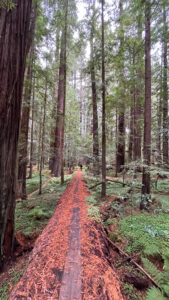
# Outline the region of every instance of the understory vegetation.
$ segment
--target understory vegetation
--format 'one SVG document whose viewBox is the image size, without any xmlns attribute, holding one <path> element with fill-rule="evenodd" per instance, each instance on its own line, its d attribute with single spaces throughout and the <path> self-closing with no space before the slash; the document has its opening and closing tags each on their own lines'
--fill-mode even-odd
<svg viewBox="0 0 169 300">
<path fill-rule="evenodd" d="M 33 174 L 32 179 L 27 179 L 27 194 L 34 193 L 26 200 L 20 201 L 16 203 L 15 220 L 15 231 L 16 247 L 19 246 L 19 250 L 16 248 L 15 255 L 16 255 L 14 263 L 10 265 L 6 273 L 6 277 L 1 280 L 0 276 L 0 300 L 7 300 L 12 287 L 15 286 L 20 279 L 28 265 L 28 259 L 29 255 L 27 255 L 25 259 L 23 255 L 23 261 L 19 262 L 18 258 L 28 251 L 32 250 L 34 243 L 36 239 L 42 231 L 47 224 L 49 219 L 51 218 L 55 210 L 61 196 L 64 192 L 72 176 L 70 175 L 66 175 L 64 184 L 61 185 L 61 181 L 60 178 L 50 177 L 48 182 L 42 189 L 42 193 L 43 194 L 39 195 L 39 180 L 38 171 L 34 171 Z M 49 178 L 47 178 L 49 171 L 45 169 L 42 173 L 44 174 L 43 179 L 43 183 Z"/>
<path fill-rule="evenodd" d="M 168 299 L 169 295 L 169 252 L 168 248 L 169 242 L 169 182 L 167 177 L 159 179 L 158 184 L 154 184 L 155 180 L 152 175 L 152 197 L 146 210 L 140 211 L 141 183 L 140 174 L 135 174 L 135 180 L 128 171 L 125 181 L 120 178 L 107 177 L 112 181 L 107 181 L 107 195 L 104 199 L 100 199 L 101 184 L 99 178 L 85 176 L 85 180 L 92 195 L 86 198 L 86 202 L 88 206 L 88 213 L 89 217 L 101 223 L 113 244 L 124 251 L 128 255 L 128 259 L 125 259 L 119 255 L 117 260 L 114 263 L 119 273 L 122 283 L 122 291 L 126 298 L 131 300 L 138 299 L 152 300 L 157 299 L 161 300 Z M 141 272 L 137 267 L 132 265 L 132 258 L 142 267 L 145 272 Z M 150 280 L 145 274 L 147 272 L 152 280 Z M 137 281 L 141 282 L 138 285 Z"/>
</svg>

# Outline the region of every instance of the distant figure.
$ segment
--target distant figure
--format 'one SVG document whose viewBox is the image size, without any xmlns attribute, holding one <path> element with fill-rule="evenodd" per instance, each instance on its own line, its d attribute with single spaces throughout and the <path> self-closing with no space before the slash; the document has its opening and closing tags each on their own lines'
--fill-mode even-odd
<svg viewBox="0 0 169 300">
<path fill-rule="evenodd" d="M 79 164 L 81 171 L 83 167 L 83 165 L 82 164 Z"/>
</svg>

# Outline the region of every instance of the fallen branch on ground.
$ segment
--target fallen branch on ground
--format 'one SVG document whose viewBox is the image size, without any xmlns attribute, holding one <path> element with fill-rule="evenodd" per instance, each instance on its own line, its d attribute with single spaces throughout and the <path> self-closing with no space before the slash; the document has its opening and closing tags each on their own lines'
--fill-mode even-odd
<svg viewBox="0 0 169 300">
<path fill-rule="evenodd" d="M 122 186 L 127 186 L 131 188 L 131 185 L 127 183 L 122 183 L 124 182 L 114 180 L 106 179 L 106 181 L 114 183 L 118 183 L 124 185 Z M 89 189 L 93 189 L 99 185 L 100 185 L 103 183 L 101 182 L 98 183 L 90 187 L 89 188 Z M 140 190 L 142 188 L 136 187 L 133 188 L 136 189 Z"/>
<path fill-rule="evenodd" d="M 105 233 L 104 235 L 105 237 L 112 247 L 116 249 L 116 251 L 117 249 L 119 253 L 123 255 L 127 258 L 127 261 L 129 261 L 133 264 L 148 277 L 153 284 L 155 286 L 161 290 L 161 289 L 151 276 L 146 272 L 144 268 L 140 266 L 137 262 L 119 247 L 109 239 L 106 235 Z"/>
</svg>

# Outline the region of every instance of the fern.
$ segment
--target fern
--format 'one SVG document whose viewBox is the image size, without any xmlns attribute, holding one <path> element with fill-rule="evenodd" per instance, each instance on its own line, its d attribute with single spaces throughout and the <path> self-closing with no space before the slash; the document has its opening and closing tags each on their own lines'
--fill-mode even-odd
<svg viewBox="0 0 169 300">
<path fill-rule="evenodd" d="M 157 284 L 161 289 L 165 295 L 169 297 L 169 270 L 164 267 L 166 269 L 164 272 L 160 272 L 155 266 L 154 264 L 150 262 L 147 258 L 142 258 L 143 263 L 145 268 L 147 271 L 152 277 Z M 153 289 L 150 289 L 147 295 L 151 294 L 149 295 L 153 298 L 148 298 L 149 299 L 155 299 L 153 296 L 154 291 L 150 291 Z M 165 267 L 167 263 L 168 265 L 168 257 L 166 254 L 167 258 L 167 260 L 164 256 L 164 265 Z M 159 294 L 161 298 L 156 297 L 158 298 L 157 299 L 162 300 L 160 299 L 165 299 L 160 291 L 158 291 Z M 147 298 L 146 299 L 147 300 Z"/>
<path fill-rule="evenodd" d="M 96 221 L 97 222 L 101 223 L 101 221 L 100 212 L 98 207 L 94 206 L 91 204 L 92 205 L 88 206 L 88 217 L 89 215 L 91 219 Z"/>
<path fill-rule="evenodd" d="M 85 200 L 89 203 L 92 204 L 97 204 L 97 200 L 93 197 L 91 196 L 87 196 Z"/>
<path fill-rule="evenodd" d="M 155 257 L 159 255 L 160 255 L 160 251 L 159 246 L 155 245 L 157 244 L 151 243 L 152 244 L 146 243 L 145 246 L 144 253 L 146 256 L 150 256 Z"/>
<path fill-rule="evenodd" d="M 167 298 L 163 296 L 159 289 L 158 289 L 154 287 L 153 287 L 149 289 L 145 298 L 143 299 L 146 300 L 167 300 Z"/>
<path fill-rule="evenodd" d="M 167 249 L 163 255 L 164 263 L 164 270 L 169 270 L 169 249 Z"/>
<path fill-rule="evenodd" d="M 152 277 L 157 284 L 157 285 L 161 286 L 160 285 L 162 282 L 163 276 L 162 272 L 161 272 L 157 269 L 155 265 L 146 258 L 142 258 L 142 260 L 144 267 L 147 271 Z"/>
</svg>

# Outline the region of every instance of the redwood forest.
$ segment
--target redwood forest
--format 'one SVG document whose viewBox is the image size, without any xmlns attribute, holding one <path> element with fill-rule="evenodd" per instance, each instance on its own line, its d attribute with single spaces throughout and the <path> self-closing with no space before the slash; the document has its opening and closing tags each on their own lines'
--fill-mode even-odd
<svg viewBox="0 0 169 300">
<path fill-rule="evenodd" d="M 169 69 L 169 0 L 0 0 L 0 300 L 76 300 L 169 300 Z"/>
</svg>

